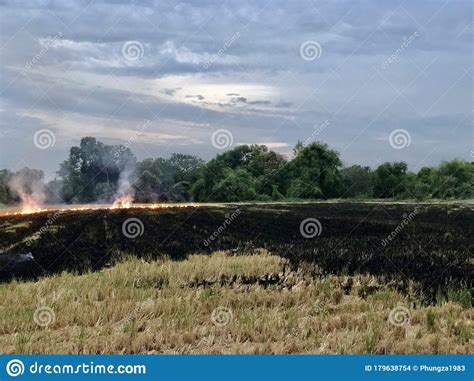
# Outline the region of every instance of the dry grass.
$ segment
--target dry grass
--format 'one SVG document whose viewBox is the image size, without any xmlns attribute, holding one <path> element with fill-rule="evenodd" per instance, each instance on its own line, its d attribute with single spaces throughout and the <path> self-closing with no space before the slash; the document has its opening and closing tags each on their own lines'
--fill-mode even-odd
<svg viewBox="0 0 474 381">
<path fill-rule="evenodd" d="M 166 260 L 149 263 L 131 258 L 109 269 L 79 276 L 63 274 L 43 279 L 37 282 L 16 282 L 0 285 L 0 352 L 5 353 L 472 353 L 472 309 L 453 302 L 447 302 L 434 306 L 426 306 L 387 288 L 380 287 L 364 299 L 360 288 L 373 287 L 377 280 L 368 276 L 353 277 L 353 288 L 348 295 L 338 286 L 343 278 L 333 277 L 309 280 L 300 272 L 289 272 L 281 258 L 260 252 L 250 256 L 226 256 L 223 252 L 209 256 L 192 256 L 181 262 Z M 391 325 L 388 318 L 391 310 L 400 305 L 408 307 L 411 320 L 402 326 Z M 54 321 L 46 327 L 39 326 L 33 317 L 40 306 L 51 308 L 42 317 L 52 317 L 47 313 L 54 312 Z M 219 321 L 211 319 L 214 309 L 224 307 L 224 319 L 232 317 L 227 325 L 216 325 Z M 41 323 L 41 315 L 35 319 Z"/>
</svg>

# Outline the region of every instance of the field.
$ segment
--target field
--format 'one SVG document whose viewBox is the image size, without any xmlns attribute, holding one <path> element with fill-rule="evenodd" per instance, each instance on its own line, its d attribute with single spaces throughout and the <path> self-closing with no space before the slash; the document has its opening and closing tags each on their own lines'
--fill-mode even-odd
<svg viewBox="0 0 474 381">
<path fill-rule="evenodd" d="M 0 346 L 2 353 L 358 353 L 472 353 L 473 239 L 473 209 L 471 205 L 445 204 L 306 203 L 302 204 L 241 204 L 159 209 L 132 209 L 47 212 L 31 215 L 0 216 Z"/>
</svg>

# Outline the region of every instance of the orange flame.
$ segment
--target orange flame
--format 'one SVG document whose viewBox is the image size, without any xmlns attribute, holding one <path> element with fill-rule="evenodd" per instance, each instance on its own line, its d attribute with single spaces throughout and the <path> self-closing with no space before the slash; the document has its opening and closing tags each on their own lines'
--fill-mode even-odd
<svg viewBox="0 0 474 381">
<path fill-rule="evenodd" d="M 43 210 L 38 202 L 34 196 L 22 192 L 21 195 L 22 204 L 21 205 L 21 210 L 20 214 L 27 214 L 32 213 L 39 212 Z"/>
<path fill-rule="evenodd" d="M 0 216 L 24 215 L 29 214 L 34 214 L 44 212 L 78 212 L 96 210 L 113 210 L 133 208 L 134 209 L 153 209 L 176 208 L 182 208 L 199 207 L 199 205 L 194 203 L 178 204 L 168 203 L 138 204 L 128 203 L 124 200 L 119 203 L 115 202 L 111 205 L 90 204 L 82 205 L 69 205 L 71 206 L 60 205 L 44 207 L 35 206 L 31 208 L 22 208 L 19 212 L 18 210 L 12 211 L 8 211 L 2 212 L 0 209 Z"/>
<path fill-rule="evenodd" d="M 133 202 L 133 198 L 129 195 L 125 195 L 125 196 L 120 197 L 114 201 L 111 208 L 113 209 L 120 208 L 130 208 Z"/>
</svg>

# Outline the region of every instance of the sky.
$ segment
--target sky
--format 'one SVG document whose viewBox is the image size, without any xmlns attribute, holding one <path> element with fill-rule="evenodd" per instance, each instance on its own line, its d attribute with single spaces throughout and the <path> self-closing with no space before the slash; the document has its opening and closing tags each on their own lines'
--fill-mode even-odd
<svg viewBox="0 0 474 381">
<path fill-rule="evenodd" d="M 44 170 L 50 180 L 72 145 L 78 145 L 82 136 L 93 136 L 108 144 L 127 144 L 140 160 L 149 157 L 167 157 L 173 152 L 194 154 L 206 159 L 240 144 L 264 144 L 290 158 L 297 142 L 322 141 L 338 151 L 345 165 L 360 164 L 375 167 L 385 161 L 406 161 L 412 170 L 455 158 L 470 160 L 474 157 L 473 102 L 473 3 L 469 1 L 280 1 L 276 0 L 244 1 L 110 1 L 0 1 L 0 167 L 15 170 L 27 166 Z"/>
</svg>

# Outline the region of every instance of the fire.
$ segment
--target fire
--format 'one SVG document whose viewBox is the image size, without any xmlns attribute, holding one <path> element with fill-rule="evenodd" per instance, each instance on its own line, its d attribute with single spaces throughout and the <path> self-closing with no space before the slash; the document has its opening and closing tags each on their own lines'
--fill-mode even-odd
<svg viewBox="0 0 474 381">
<path fill-rule="evenodd" d="M 91 204 L 81 205 L 60 205 L 44 207 L 40 207 L 36 205 L 30 206 L 23 206 L 21 210 L 9 211 L 2 212 L 0 209 L 0 216 L 22 215 L 29 214 L 34 214 L 44 212 L 78 212 L 96 210 L 110 210 L 127 209 L 131 208 L 136 209 L 153 209 L 176 208 L 182 208 L 199 207 L 199 205 L 192 203 L 180 204 L 164 203 L 142 204 L 134 204 L 130 201 L 121 199 L 119 203 L 117 199 L 112 205 Z"/>
<path fill-rule="evenodd" d="M 20 214 L 28 214 L 33 213 L 40 212 L 43 210 L 37 200 L 35 196 L 24 193 L 21 193 L 20 196 L 22 201 Z"/>
<path fill-rule="evenodd" d="M 129 195 L 125 195 L 125 196 L 120 197 L 114 201 L 111 208 L 113 209 L 120 208 L 129 208 L 131 207 L 133 202 L 133 198 Z"/>
</svg>

